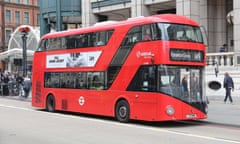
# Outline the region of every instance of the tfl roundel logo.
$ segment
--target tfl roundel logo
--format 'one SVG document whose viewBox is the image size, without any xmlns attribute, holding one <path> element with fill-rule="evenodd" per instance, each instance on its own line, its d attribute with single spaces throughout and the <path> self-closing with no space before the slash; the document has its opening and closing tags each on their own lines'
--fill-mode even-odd
<svg viewBox="0 0 240 144">
<path fill-rule="evenodd" d="M 81 107 L 82 106 L 83 106 L 85 102 L 85 100 L 83 96 L 80 96 L 78 100 L 78 101 Z"/>
</svg>

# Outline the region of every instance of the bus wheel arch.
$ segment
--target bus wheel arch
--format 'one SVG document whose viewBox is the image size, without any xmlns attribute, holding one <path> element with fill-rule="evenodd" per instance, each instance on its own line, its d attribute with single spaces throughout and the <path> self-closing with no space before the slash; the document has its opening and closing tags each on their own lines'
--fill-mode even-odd
<svg viewBox="0 0 240 144">
<path fill-rule="evenodd" d="M 128 101 L 125 99 L 120 99 L 116 102 L 115 107 L 115 117 L 118 121 L 123 122 L 125 123 L 129 121 L 130 117 L 130 107 Z"/>
<path fill-rule="evenodd" d="M 46 99 L 46 110 L 49 112 L 54 112 L 55 110 L 55 108 L 56 104 L 54 95 L 50 94 L 49 94 Z"/>
</svg>

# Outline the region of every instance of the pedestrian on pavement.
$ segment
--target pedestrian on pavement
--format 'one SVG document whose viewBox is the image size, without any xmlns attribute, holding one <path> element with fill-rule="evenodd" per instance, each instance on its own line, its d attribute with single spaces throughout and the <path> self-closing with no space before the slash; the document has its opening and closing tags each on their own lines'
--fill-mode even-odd
<svg viewBox="0 0 240 144">
<path fill-rule="evenodd" d="M 29 94 L 29 92 L 31 88 L 31 80 L 27 75 L 24 79 L 23 86 L 24 93 L 24 97 L 27 98 Z"/>
<path fill-rule="evenodd" d="M 24 95 L 24 94 L 23 91 L 24 93 L 23 88 L 23 84 L 24 78 L 23 80 L 22 74 L 18 73 L 17 76 L 16 80 L 18 84 L 18 94 L 20 97 Z"/>
<path fill-rule="evenodd" d="M 223 85 L 226 91 L 226 93 L 224 101 L 226 104 L 226 102 L 229 96 L 229 98 L 230 102 L 233 103 L 233 101 L 231 95 L 231 89 L 233 92 L 234 88 L 234 83 L 232 78 L 227 71 L 226 73 L 225 71 L 224 77 L 225 75 Z"/>
<path fill-rule="evenodd" d="M 2 80 L 3 84 L 2 82 L 3 86 L 2 84 L 3 88 L 3 95 L 7 96 L 8 94 L 9 96 L 9 91 L 8 87 L 9 77 L 7 73 L 4 73 L 3 76 Z"/>
<path fill-rule="evenodd" d="M 223 44 L 222 47 L 219 48 L 219 52 L 227 52 L 227 44 Z"/>
</svg>

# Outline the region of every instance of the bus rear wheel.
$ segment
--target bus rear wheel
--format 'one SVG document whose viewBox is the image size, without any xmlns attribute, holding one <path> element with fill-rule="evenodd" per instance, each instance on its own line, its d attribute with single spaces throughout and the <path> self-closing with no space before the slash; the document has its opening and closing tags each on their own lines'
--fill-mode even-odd
<svg viewBox="0 0 240 144">
<path fill-rule="evenodd" d="M 130 108 L 128 102 L 124 100 L 120 100 L 117 104 L 115 110 L 115 117 L 118 121 L 123 122 L 127 122 L 129 121 L 130 113 Z"/>
<path fill-rule="evenodd" d="M 46 103 L 46 110 L 49 112 L 54 112 L 55 110 L 55 100 L 53 95 L 49 95 L 47 98 Z"/>
</svg>

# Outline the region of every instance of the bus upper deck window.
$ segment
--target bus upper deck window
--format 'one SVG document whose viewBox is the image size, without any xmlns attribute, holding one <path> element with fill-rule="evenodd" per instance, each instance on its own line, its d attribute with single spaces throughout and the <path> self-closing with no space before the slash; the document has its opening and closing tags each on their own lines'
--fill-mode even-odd
<svg viewBox="0 0 240 144">
<path fill-rule="evenodd" d="M 39 45 L 39 46 L 36 51 L 45 51 L 46 49 L 46 41 L 48 40 L 42 40 Z"/>
<path fill-rule="evenodd" d="M 150 28 L 146 28 L 144 34 L 144 38 L 143 36 L 144 41 L 152 40 Z"/>
</svg>

